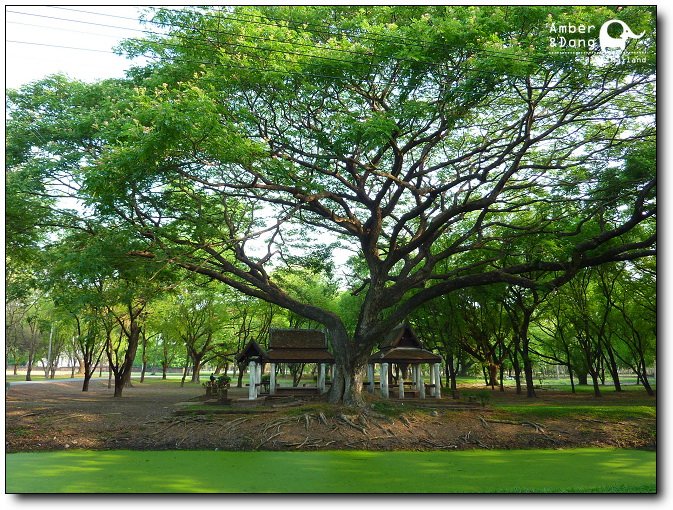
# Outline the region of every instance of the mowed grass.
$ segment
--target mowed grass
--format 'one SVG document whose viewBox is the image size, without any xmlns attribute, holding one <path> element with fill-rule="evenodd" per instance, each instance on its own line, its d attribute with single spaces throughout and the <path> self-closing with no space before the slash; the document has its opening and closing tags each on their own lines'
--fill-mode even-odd
<svg viewBox="0 0 673 510">
<path fill-rule="evenodd" d="M 493 406 L 494 410 L 504 412 L 511 418 L 520 417 L 526 419 L 549 419 L 580 418 L 604 421 L 612 421 L 640 419 L 656 419 L 656 407 L 652 405 L 603 405 L 590 403 L 584 404 L 565 404 L 559 405 L 526 403 L 524 404 L 498 404 Z"/>
<path fill-rule="evenodd" d="M 608 449 L 571 449 L 567 450 L 491 450 L 411 452 L 332 451 L 320 452 L 145 451 L 66 451 L 39 453 L 6 454 L 6 493 L 651 493 L 656 492 L 656 453 L 651 451 Z"/>
</svg>

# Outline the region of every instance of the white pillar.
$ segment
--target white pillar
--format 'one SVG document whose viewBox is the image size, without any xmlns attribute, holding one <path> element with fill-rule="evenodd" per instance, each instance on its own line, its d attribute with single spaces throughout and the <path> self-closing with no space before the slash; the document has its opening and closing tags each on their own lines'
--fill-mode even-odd
<svg viewBox="0 0 673 510">
<path fill-rule="evenodd" d="M 374 392 L 375 383 L 374 380 L 374 369 L 373 364 L 368 364 L 367 367 L 367 372 L 369 384 L 368 389 L 369 394 Z"/>
<path fill-rule="evenodd" d="M 323 363 L 319 363 L 321 364 L 318 364 L 318 380 L 317 382 L 319 393 L 324 393 L 325 391 L 325 366 Z"/>
<path fill-rule="evenodd" d="M 435 397 L 437 398 L 441 398 L 441 388 L 440 367 L 440 363 L 436 363 L 435 365 L 434 363 L 435 381 Z"/>
<path fill-rule="evenodd" d="M 256 383 L 257 369 L 257 365 L 255 361 L 250 361 L 248 369 L 249 369 L 249 400 L 252 400 L 256 399 Z"/>
<path fill-rule="evenodd" d="M 274 396 L 275 392 L 276 381 L 275 376 L 275 363 L 270 363 L 270 369 L 269 394 Z"/>
<path fill-rule="evenodd" d="M 434 387 L 432 387 L 430 393 L 432 397 L 436 396 L 436 390 L 434 386 L 436 385 L 435 378 L 434 364 L 430 364 L 429 366 L 430 378 L 430 385 Z"/>
<path fill-rule="evenodd" d="M 388 363 L 380 363 L 380 384 L 381 396 L 384 398 L 389 398 L 388 379 Z"/>
<path fill-rule="evenodd" d="M 425 387 L 423 375 L 422 370 L 420 365 L 417 366 L 418 370 L 418 384 L 419 398 L 421 399 L 425 399 Z"/>
<path fill-rule="evenodd" d="M 399 376 L 399 381 L 398 385 L 399 391 L 399 397 L 400 399 L 404 399 L 404 379 L 402 371 L 400 369 Z"/>
</svg>

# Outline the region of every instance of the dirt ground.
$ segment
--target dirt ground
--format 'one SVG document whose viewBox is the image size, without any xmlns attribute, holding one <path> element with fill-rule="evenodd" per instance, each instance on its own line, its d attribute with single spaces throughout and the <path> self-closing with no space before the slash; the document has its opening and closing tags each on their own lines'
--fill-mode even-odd
<svg viewBox="0 0 673 510">
<path fill-rule="evenodd" d="M 533 402 L 511 391 L 491 393 L 487 405 L 444 397 L 440 402 L 425 400 L 423 407 L 412 402 L 386 401 L 367 396 L 369 405 L 362 409 L 333 406 L 325 402 L 281 400 L 251 404 L 236 400 L 247 396 L 247 389 L 229 389 L 229 396 L 235 401 L 231 406 L 209 405 L 202 401 L 204 391 L 200 386 L 188 385 L 181 389 L 177 384 L 155 381 L 126 388 L 122 398 L 114 399 L 106 381 L 95 380 L 91 382 L 90 392 L 83 393 L 79 382 L 59 382 L 11 386 L 6 392 L 6 452 L 59 450 L 66 449 L 124 449 L 147 450 L 174 449 L 269 450 L 315 450 L 328 449 L 415 450 L 489 448 L 546 448 L 597 447 L 656 448 L 656 420 L 639 418 L 602 421 L 581 415 L 541 421 L 522 419 L 520 415 L 509 415 L 492 404 L 503 400 L 514 403 L 561 404 L 571 398 L 574 402 L 593 401 L 602 406 L 629 402 L 635 398 L 652 405 L 654 399 L 632 392 L 621 394 L 608 392 L 598 401 L 590 395 L 571 395 L 545 391 Z"/>
</svg>

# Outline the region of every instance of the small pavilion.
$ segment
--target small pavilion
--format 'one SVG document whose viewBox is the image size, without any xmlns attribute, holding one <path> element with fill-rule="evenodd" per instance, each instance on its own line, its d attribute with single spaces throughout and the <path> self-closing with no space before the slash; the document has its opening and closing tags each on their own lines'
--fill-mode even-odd
<svg viewBox="0 0 673 510">
<path fill-rule="evenodd" d="M 374 377 L 375 365 L 379 365 L 380 392 L 382 397 L 390 398 L 391 394 L 401 399 L 408 397 L 426 398 L 426 388 L 434 398 L 441 398 L 440 371 L 441 357 L 427 350 L 409 325 L 403 324 L 394 329 L 388 334 L 380 345 L 380 350 L 370 356 L 368 367 L 368 392 L 374 392 L 375 386 Z M 425 364 L 429 365 L 430 384 L 425 384 L 421 366 Z"/>
<path fill-rule="evenodd" d="M 249 367 L 249 399 L 253 400 L 258 397 L 261 380 L 263 364 L 268 363 L 270 366 L 269 395 L 275 395 L 279 389 L 276 383 L 275 370 L 277 363 L 316 363 L 318 368 L 317 391 L 320 395 L 326 391 L 325 377 L 327 366 L 334 364 L 334 356 L 328 351 L 326 335 L 320 330 L 278 329 L 270 329 L 269 334 L 269 347 L 266 351 L 253 341 L 249 342 L 236 357 L 239 362 L 247 360 Z"/>
<path fill-rule="evenodd" d="M 252 400 L 256 399 L 259 393 L 259 388 L 261 384 L 262 372 L 267 353 L 256 341 L 252 340 L 234 357 L 238 363 L 243 363 L 248 364 L 250 381 L 249 382 L 249 399 Z"/>
</svg>

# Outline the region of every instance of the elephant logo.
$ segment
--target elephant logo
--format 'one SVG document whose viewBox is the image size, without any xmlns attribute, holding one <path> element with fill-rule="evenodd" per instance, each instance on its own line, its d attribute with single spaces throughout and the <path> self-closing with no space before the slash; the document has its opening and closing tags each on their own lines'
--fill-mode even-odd
<svg viewBox="0 0 673 510">
<path fill-rule="evenodd" d="M 600 46 L 603 51 L 610 49 L 617 49 L 624 50 L 626 43 L 629 38 L 636 39 L 640 39 L 644 34 L 644 30 L 641 34 L 637 35 L 633 33 L 627 24 L 620 20 L 613 19 L 604 23 L 601 27 L 599 36 Z M 608 34 L 608 27 L 615 23 L 621 25 L 622 29 L 622 32 L 618 38 L 614 38 Z"/>
</svg>

